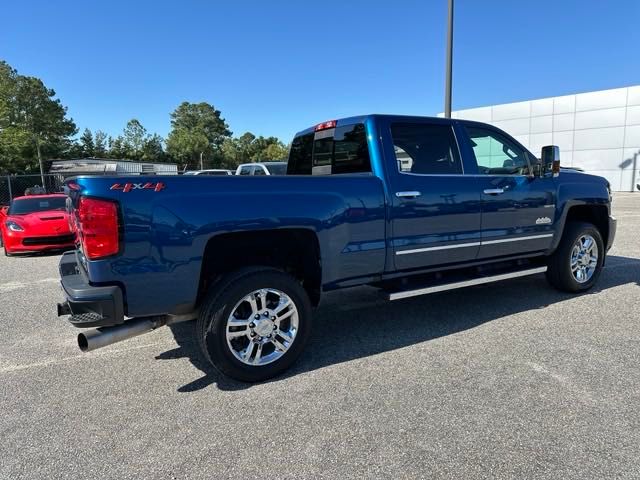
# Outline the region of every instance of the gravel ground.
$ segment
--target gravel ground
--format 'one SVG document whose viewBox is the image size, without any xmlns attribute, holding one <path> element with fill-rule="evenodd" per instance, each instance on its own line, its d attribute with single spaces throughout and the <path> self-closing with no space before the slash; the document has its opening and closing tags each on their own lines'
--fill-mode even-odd
<svg viewBox="0 0 640 480">
<path fill-rule="evenodd" d="M 226 381 L 205 366 L 193 340 L 193 323 L 176 325 L 88 354 L 81 354 L 75 345 L 76 329 L 55 316 L 55 304 L 60 298 L 57 274 L 58 255 L 0 259 L 0 478 L 115 478 L 193 479 L 242 478 L 640 478 L 640 195 L 617 195 L 613 202 L 619 222 L 617 239 L 597 288 L 585 295 L 571 296 L 555 291 L 539 276 L 390 303 L 382 302 L 372 289 L 362 288 L 328 295 L 317 313 L 313 338 L 303 357 L 286 376 L 255 386 Z"/>
</svg>

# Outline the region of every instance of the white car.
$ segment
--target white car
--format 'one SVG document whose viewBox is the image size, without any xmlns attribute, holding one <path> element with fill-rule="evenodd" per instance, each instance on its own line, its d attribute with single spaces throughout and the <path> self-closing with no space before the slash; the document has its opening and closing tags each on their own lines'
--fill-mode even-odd
<svg viewBox="0 0 640 480">
<path fill-rule="evenodd" d="M 287 162 L 260 162 L 256 163 L 248 163 L 239 165 L 236 170 L 236 175 L 286 175 L 287 169 Z"/>
<path fill-rule="evenodd" d="M 233 175 L 233 171 L 226 169 L 207 169 L 203 170 L 198 170 L 188 171 L 184 172 L 184 175 L 223 175 L 221 176 Z"/>
</svg>

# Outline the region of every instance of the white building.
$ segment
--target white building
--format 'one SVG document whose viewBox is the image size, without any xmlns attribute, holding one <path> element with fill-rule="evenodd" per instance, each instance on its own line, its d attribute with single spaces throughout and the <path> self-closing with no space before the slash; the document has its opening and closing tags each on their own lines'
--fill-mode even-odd
<svg viewBox="0 0 640 480">
<path fill-rule="evenodd" d="M 538 157 L 543 145 L 556 145 L 560 147 L 562 165 L 582 168 L 587 172 L 603 176 L 608 179 L 613 191 L 632 191 L 640 181 L 640 85 L 599 91 L 468 109 L 452 112 L 452 117 L 481 121 L 492 124 L 504 130 L 516 138 Z"/>
</svg>

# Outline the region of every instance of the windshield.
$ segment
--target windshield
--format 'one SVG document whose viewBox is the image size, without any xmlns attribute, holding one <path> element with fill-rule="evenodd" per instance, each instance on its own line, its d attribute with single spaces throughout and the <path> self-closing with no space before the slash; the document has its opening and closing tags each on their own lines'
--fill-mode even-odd
<svg viewBox="0 0 640 480">
<path fill-rule="evenodd" d="M 264 165 L 270 173 L 272 175 L 285 175 L 287 171 L 287 164 L 285 163 L 273 164 L 269 164 L 265 163 Z"/>
<path fill-rule="evenodd" d="M 65 210 L 66 197 L 32 197 L 34 198 L 18 199 L 14 200 L 9 209 L 8 214 L 11 215 L 22 215 L 36 212 L 40 212 L 54 210 Z"/>
</svg>

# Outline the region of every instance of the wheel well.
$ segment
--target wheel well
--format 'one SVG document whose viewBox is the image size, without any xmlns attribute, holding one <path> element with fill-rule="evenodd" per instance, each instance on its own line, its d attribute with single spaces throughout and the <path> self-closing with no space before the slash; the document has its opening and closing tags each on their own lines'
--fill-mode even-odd
<svg viewBox="0 0 640 480">
<path fill-rule="evenodd" d="M 565 225 L 571 221 L 582 221 L 590 223 L 596 226 L 600 233 L 603 239 L 604 245 L 607 245 L 609 232 L 608 211 L 607 207 L 604 205 L 578 205 L 570 208 L 567 217 Z"/>
<path fill-rule="evenodd" d="M 212 237 L 206 245 L 202 263 L 197 302 L 199 304 L 209 288 L 213 284 L 225 274 L 247 266 L 270 266 L 289 273 L 301 282 L 314 306 L 319 303 L 321 287 L 321 273 L 319 244 L 314 232 L 304 229 L 278 229 L 222 234 Z"/>
</svg>

